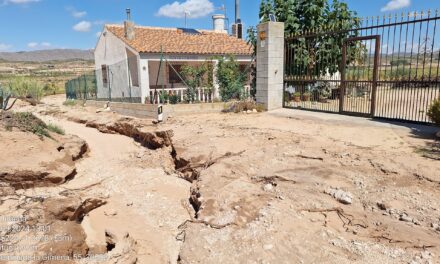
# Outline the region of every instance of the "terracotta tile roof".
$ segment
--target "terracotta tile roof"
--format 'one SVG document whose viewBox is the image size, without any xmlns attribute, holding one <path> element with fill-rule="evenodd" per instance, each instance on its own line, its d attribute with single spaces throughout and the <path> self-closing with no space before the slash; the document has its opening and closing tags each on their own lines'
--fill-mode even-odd
<svg viewBox="0 0 440 264">
<path fill-rule="evenodd" d="M 135 38 L 131 41 L 125 38 L 124 25 L 106 25 L 106 29 L 115 35 L 138 52 L 143 53 L 160 53 L 163 46 L 163 53 L 182 54 L 202 54 L 223 55 L 227 54 L 240 55 L 252 55 L 252 48 L 243 40 L 232 37 L 225 34 L 212 31 L 203 30 L 199 30 L 200 34 L 188 34 L 177 28 L 160 28 L 135 26 Z"/>
</svg>

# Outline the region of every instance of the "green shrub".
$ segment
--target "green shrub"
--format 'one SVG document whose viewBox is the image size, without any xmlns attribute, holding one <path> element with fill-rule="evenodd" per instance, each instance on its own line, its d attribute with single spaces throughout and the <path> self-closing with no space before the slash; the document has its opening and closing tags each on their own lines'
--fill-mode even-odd
<svg viewBox="0 0 440 264">
<path fill-rule="evenodd" d="M 47 130 L 48 130 L 55 133 L 62 135 L 65 135 L 65 130 L 60 127 L 54 124 L 51 124 L 51 123 L 47 125 Z"/>
<path fill-rule="evenodd" d="M 221 58 L 220 57 L 216 74 L 219 85 L 219 92 L 222 100 L 226 102 L 232 99 L 240 100 L 244 98 L 244 87 L 246 75 L 241 73 L 239 67 L 239 65 L 231 55 L 228 59 Z"/>
<path fill-rule="evenodd" d="M 75 106 L 77 104 L 76 100 L 73 100 L 69 99 L 64 102 L 63 103 L 64 106 Z"/>
<path fill-rule="evenodd" d="M 392 60 L 390 63 L 391 66 L 409 65 L 410 63 L 409 64 L 408 60 L 404 59 L 398 59 L 396 60 Z"/>
<path fill-rule="evenodd" d="M 170 105 L 171 104 L 175 104 L 179 103 L 180 99 L 178 95 L 173 94 L 169 96 Z"/>
<path fill-rule="evenodd" d="M 16 128 L 24 132 L 30 132 L 40 137 L 46 137 L 51 138 L 50 132 L 52 132 L 63 135 L 65 134 L 65 131 L 57 125 L 51 124 L 47 125 L 41 120 L 30 112 L 0 112 L 0 123 L 3 123 L 7 131 L 12 131 L 12 128 Z"/>
<path fill-rule="evenodd" d="M 39 102 L 44 95 L 44 88 L 42 84 L 34 80 L 30 80 L 23 77 L 17 77 L 10 80 L 9 81 L 7 86 L 10 92 L 15 96 L 19 97 L 32 98 Z"/>
<path fill-rule="evenodd" d="M 434 101 L 430 107 L 427 114 L 430 118 L 435 124 L 440 125 L 440 96 L 438 99 L 434 100 Z"/>
<path fill-rule="evenodd" d="M 194 66 L 186 65 L 182 66 L 180 74 L 182 75 L 185 81 L 188 86 L 188 88 L 186 92 L 185 99 L 188 102 L 196 102 L 196 92 L 198 88 L 205 86 L 209 86 L 209 79 L 207 75 L 208 69 L 207 65 L 206 63 L 200 66 Z"/>
<path fill-rule="evenodd" d="M 169 98 L 169 94 L 167 92 L 163 91 L 162 90 L 159 94 L 159 98 L 161 103 L 167 103 Z"/>
</svg>

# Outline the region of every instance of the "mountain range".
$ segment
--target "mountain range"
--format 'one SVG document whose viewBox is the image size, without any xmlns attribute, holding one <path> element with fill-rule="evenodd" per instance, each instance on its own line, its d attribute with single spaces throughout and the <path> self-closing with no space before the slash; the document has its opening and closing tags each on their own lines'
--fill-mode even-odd
<svg viewBox="0 0 440 264">
<path fill-rule="evenodd" d="M 93 50 L 67 49 L 52 49 L 50 50 L 24 51 L 18 52 L 0 52 L 0 60 L 6 61 L 19 62 L 39 62 L 58 61 L 81 60 L 94 60 Z"/>
</svg>

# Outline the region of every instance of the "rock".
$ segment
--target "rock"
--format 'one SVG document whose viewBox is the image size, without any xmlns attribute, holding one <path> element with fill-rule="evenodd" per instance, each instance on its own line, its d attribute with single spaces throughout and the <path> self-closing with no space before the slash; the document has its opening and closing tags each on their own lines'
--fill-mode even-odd
<svg viewBox="0 0 440 264">
<path fill-rule="evenodd" d="M 116 211 L 112 209 L 107 209 L 109 210 L 105 210 L 104 213 L 106 216 L 115 216 L 117 215 L 117 211 Z"/>
<path fill-rule="evenodd" d="M 253 109 L 252 112 L 254 113 L 258 113 L 257 109 Z"/>
<path fill-rule="evenodd" d="M 269 183 L 269 184 L 264 185 L 263 190 L 267 192 L 271 192 L 273 189 L 273 185 Z"/>
<path fill-rule="evenodd" d="M 269 250 L 273 249 L 273 245 L 271 244 L 265 244 L 263 247 L 264 250 Z"/>
<path fill-rule="evenodd" d="M 436 223 L 432 223 L 431 226 L 435 231 L 440 231 L 440 225 Z"/>
<path fill-rule="evenodd" d="M 330 190 L 326 190 L 325 193 L 330 195 L 335 198 L 335 199 L 341 203 L 346 204 L 352 204 L 352 201 L 353 197 L 351 193 L 338 189 L 328 189 Z"/>
<path fill-rule="evenodd" d="M 436 137 L 439 138 L 440 138 L 440 131 L 436 133 Z"/>
<path fill-rule="evenodd" d="M 405 222 L 413 222 L 413 219 L 410 217 L 405 213 L 404 213 L 400 215 L 399 220 Z"/>
<path fill-rule="evenodd" d="M 247 114 L 251 114 L 252 112 L 252 110 L 247 110 L 246 112 Z"/>
<path fill-rule="evenodd" d="M 110 112 L 111 111 L 110 107 L 106 107 L 98 109 L 97 108 L 96 113 L 106 112 Z"/>
<path fill-rule="evenodd" d="M 432 253 L 428 251 L 425 251 L 421 253 L 421 258 L 424 259 L 431 259 L 432 257 Z"/>
<path fill-rule="evenodd" d="M 386 203 L 384 202 L 377 202 L 377 204 L 378 208 L 384 211 L 385 211 L 391 207 Z"/>
</svg>

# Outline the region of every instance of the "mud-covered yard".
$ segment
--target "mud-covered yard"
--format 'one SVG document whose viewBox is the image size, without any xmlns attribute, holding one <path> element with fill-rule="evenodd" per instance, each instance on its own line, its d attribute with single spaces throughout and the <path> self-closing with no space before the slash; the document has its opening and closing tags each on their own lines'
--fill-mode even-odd
<svg viewBox="0 0 440 264">
<path fill-rule="evenodd" d="M 35 230 L 56 238 L 70 235 L 72 239 L 36 241 L 30 249 L 25 238 L 31 232 L 24 230 L 15 231 L 19 238 L 9 244 L 18 246 L 0 252 L 0 256 L 21 255 L 50 255 L 69 256 L 69 260 L 56 260 L 48 263 L 71 263 L 75 256 L 85 257 L 72 262 L 89 263 L 93 260 L 100 263 L 436 263 L 440 261 L 440 167 L 438 141 L 433 137 L 435 129 L 412 125 L 392 124 L 358 118 L 285 110 L 268 113 L 236 114 L 204 114 L 172 117 L 165 123 L 154 125 L 151 121 L 125 117 L 106 111 L 98 113 L 93 108 L 77 106 L 62 106 L 62 97 L 52 97 L 36 107 L 21 105 L 14 111 L 31 111 L 47 123 L 53 123 L 63 128 L 67 134 L 59 138 L 43 138 L 14 129 L 1 131 L 0 178 L 2 189 L 0 210 L 2 215 L 21 215 L 37 226 L 51 226 L 50 230 Z M 41 183 L 18 188 L 9 181 L 23 172 L 50 172 L 34 178 Z M 55 174 L 58 181 L 49 181 Z"/>
</svg>

